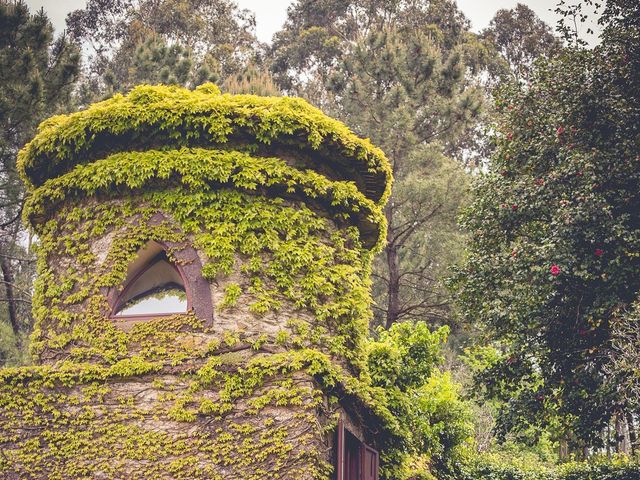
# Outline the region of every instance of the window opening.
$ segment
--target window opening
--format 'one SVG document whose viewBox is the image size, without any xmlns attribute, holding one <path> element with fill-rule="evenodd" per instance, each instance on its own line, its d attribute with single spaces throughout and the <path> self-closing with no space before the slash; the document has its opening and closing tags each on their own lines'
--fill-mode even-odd
<svg viewBox="0 0 640 480">
<path fill-rule="evenodd" d="M 189 307 L 188 299 L 184 280 L 179 270 L 169 259 L 160 245 L 151 241 L 139 254 L 137 259 L 131 264 L 124 289 L 115 304 L 112 315 L 116 318 L 167 315 L 187 312 Z"/>
</svg>

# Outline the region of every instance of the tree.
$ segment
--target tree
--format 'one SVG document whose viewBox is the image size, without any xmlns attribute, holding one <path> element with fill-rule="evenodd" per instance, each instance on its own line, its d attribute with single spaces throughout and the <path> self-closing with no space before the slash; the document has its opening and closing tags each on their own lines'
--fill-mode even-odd
<svg viewBox="0 0 640 480">
<path fill-rule="evenodd" d="M 134 44 L 121 47 L 116 53 L 110 67 L 102 76 L 105 89 L 104 93 L 111 93 L 119 91 L 127 91 L 141 83 L 153 84 L 188 85 L 193 86 L 217 79 L 217 73 L 211 70 L 216 68 L 216 64 L 208 57 L 196 67 L 194 63 L 193 53 L 190 48 L 178 44 L 168 45 L 165 40 L 151 32 L 149 37 Z"/>
<path fill-rule="evenodd" d="M 272 70 L 277 83 L 286 91 L 310 98 L 318 105 L 323 106 L 323 93 L 334 68 L 339 67 L 344 56 L 349 53 L 358 42 L 362 42 L 368 36 L 384 30 L 395 29 L 404 34 L 421 32 L 429 36 L 433 43 L 448 51 L 465 39 L 470 24 L 452 0 L 422 1 L 413 2 L 365 0 L 300 0 L 289 7 L 287 20 L 282 30 L 275 34 L 272 49 Z"/>
<path fill-rule="evenodd" d="M 457 211 L 464 198 L 466 174 L 452 157 L 462 157 L 460 142 L 476 124 L 481 105 L 479 92 L 468 81 L 463 56 L 468 23 L 452 2 L 444 0 L 439 2 L 313 2 L 301 1 L 291 7 L 285 28 L 275 36 L 273 71 L 276 79 L 285 90 L 302 94 L 343 120 L 359 134 L 369 137 L 384 150 L 391 162 L 395 180 L 392 198 L 385 211 L 389 227 L 386 248 L 374 267 L 374 288 L 377 322 L 390 326 L 402 320 L 426 320 L 440 324 L 447 321 L 448 299 L 440 281 L 444 273 L 460 252 L 461 236 L 455 221 Z"/>
<path fill-rule="evenodd" d="M 268 70 L 258 68 L 256 65 L 250 63 L 244 70 L 232 76 L 228 77 L 222 85 L 221 90 L 233 94 L 249 94 L 265 96 L 275 96 L 282 95 Z"/>
<path fill-rule="evenodd" d="M 464 225 L 470 236 L 467 260 L 453 281 L 460 308 L 468 320 L 484 324 L 502 352 L 501 358 L 477 377 L 489 397 L 502 401 L 497 425 L 502 433 L 550 427 L 575 448 L 601 444 L 601 432 L 618 413 L 632 408 L 608 379 L 612 325 L 616 312 L 626 308 L 637 298 L 640 285 L 640 197 L 639 192 L 640 84 L 640 8 L 636 2 L 609 0 L 604 11 L 602 43 L 592 51 L 573 47 L 535 69 L 529 86 L 511 85 L 499 95 L 498 106 L 502 113 L 495 140 L 497 147 L 488 172 L 480 176 L 474 187 L 474 200 L 464 215 Z"/>
<path fill-rule="evenodd" d="M 529 80 L 535 60 L 543 58 L 550 58 L 559 51 L 562 45 L 560 39 L 554 35 L 551 27 L 539 18 L 531 8 L 519 2 L 513 10 L 501 9 L 495 14 L 488 27 L 482 32 L 481 37 L 490 42 L 508 64 L 508 69 L 495 70 L 491 73 L 498 78 L 506 74 L 518 82 Z"/>
<path fill-rule="evenodd" d="M 259 60 L 259 45 L 254 35 L 255 19 L 247 10 L 240 10 L 232 0 L 90 0 L 84 9 L 76 10 L 68 15 L 67 22 L 70 34 L 75 41 L 88 47 L 92 52 L 88 82 L 91 89 L 100 94 L 126 90 L 138 83 L 174 83 L 191 87 L 207 81 L 221 81 L 244 70 L 249 62 Z"/>
<path fill-rule="evenodd" d="M 44 118 L 63 108 L 67 103 L 79 69 L 79 52 L 64 36 L 54 39 L 52 26 L 43 11 L 31 14 L 25 4 L 2 1 L 0 6 L 0 130 L 0 266 L 2 271 L 3 309 L 3 321 L 8 321 L 19 351 L 22 335 L 30 330 L 30 288 L 33 258 L 25 251 L 25 233 L 19 221 L 25 193 L 15 167 L 17 152 L 34 132 L 36 126 Z M 0 346 L 0 362 L 7 362 L 10 356 L 15 361 L 19 354 L 9 345 Z"/>
</svg>

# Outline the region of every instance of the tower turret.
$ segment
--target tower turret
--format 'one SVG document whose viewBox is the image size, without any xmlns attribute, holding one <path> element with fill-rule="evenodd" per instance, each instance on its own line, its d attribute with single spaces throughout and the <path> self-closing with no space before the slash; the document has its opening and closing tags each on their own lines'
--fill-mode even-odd
<svg viewBox="0 0 640 480">
<path fill-rule="evenodd" d="M 31 345 L 39 366 L 5 371 L 0 392 L 0 437 L 6 440 L 0 471 L 11 478 L 155 478 L 224 479 L 308 478 L 377 479 L 376 432 L 384 431 L 384 410 L 373 400 L 376 394 L 363 374 L 363 343 L 370 317 L 370 261 L 386 234 L 382 207 L 390 190 L 390 166 L 381 151 L 300 99 L 221 94 L 213 84 L 194 89 L 143 86 L 70 115 L 53 117 L 42 124 L 35 138 L 20 152 L 19 167 L 31 191 L 24 215 L 39 240 L 38 269 L 34 298 L 35 331 Z"/>
</svg>

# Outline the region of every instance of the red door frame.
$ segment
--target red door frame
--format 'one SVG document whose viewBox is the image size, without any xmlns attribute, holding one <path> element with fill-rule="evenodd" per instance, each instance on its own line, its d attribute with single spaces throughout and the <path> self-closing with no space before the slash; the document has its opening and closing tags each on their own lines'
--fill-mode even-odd
<svg viewBox="0 0 640 480">
<path fill-rule="evenodd" d="M 345 480 L 345 464 L 346 440 L 344 422 L 342 418 L 339 418 L 337 430 L 337 444 L 336 467 L 336 480 Z M 367 465 L 366 463 L 367 457 L 366 453 L 368 452 L 373 455 L 375 464 L 374 467 L 374 480 L 377 480 L 379 475 L 379 456 L 378 452 L 358 439 L 359 447 L 358 452 L 360 467 L 360 480 L 369 480 L 364 478 Z"/>
<path fill-rule="evenodd" d="M 342 418 L 338 419 L 337 440 L 337 476 L 337 480 L 344 480 L 344 467 L 345 447 L 344 428 L 344 424 Z"/>
</svg>

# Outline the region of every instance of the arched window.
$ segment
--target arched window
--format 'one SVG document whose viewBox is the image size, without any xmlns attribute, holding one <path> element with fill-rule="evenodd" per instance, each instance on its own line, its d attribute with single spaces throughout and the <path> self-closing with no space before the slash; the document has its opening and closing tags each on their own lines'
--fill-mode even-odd
<svg viewBox="0 0 640 480">
<path fill-rule="evenodd" d="M 190 301 L 184 277 L 178 267 L 171 262 L 162 246 L 155 242 L 149 242 L 138 254 L 137 258 L 129 267 L 123 289 L 114 303 L 112 314 L 114 319 L 154 317 L 188 312 L 190 305 Z"/>
</svg>

